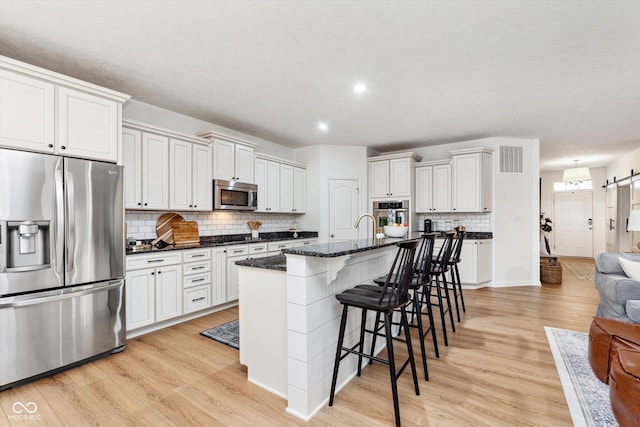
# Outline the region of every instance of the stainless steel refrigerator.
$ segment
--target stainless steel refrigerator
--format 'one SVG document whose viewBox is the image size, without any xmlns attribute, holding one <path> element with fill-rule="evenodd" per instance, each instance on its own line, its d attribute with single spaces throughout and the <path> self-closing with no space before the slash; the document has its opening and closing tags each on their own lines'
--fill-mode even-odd
<svg viewBox="0 0 640 427">
<path fill-rule="evenodd" d="M 5 149 L 0 150 L 0 390 L 52 371 L 123 349 L 125 344 L 123 168 L 113 164 Z"/>
</svg>

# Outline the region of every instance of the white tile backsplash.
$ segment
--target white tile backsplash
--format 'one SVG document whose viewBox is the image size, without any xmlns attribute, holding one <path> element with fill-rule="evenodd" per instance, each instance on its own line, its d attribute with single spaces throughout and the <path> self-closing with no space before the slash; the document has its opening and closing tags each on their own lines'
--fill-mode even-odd
<svg viewBox="0 0 640 427">
<path fill-rule="evenodd" d="M 465 227 L 466 231 L 479 232 L 493 232 L 492 221 L 492 213 L 437 213 L 435 214 L 420 214 L 417 216 L 418 220 L 417 230 L 423 230 L 423 223 L 424 219 L 431 219 L 433 223 L 433 231 L 450 230 L 460 225 Z"/>
<path fill-rule="evenodd" d="M 257 213 L 223 212 L 194 213 L 189 212 L 176 212 L 188 221 L 197 221 L 200 236 L 208 236 L 232 234 L 247 234 L 251 232 L 247 225 L 247 221 L 261 221 L 262 225 L 258 231 L 263 232 L 287 231 L 300 216 L 289 214 L 263 214 Z M 155 229 L 156 221 L 163 212 L 153 212 L 125 211 L 125 221 L 127 225 L 127 237 L 131 237 L 137 240 L 150 239 L 155 239 L 157 235 Z"/>
</svg>

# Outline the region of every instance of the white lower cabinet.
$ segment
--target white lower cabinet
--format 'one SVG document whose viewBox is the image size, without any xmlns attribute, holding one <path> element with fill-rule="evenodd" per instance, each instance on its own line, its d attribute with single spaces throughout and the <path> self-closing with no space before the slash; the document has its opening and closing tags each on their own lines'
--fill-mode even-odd
<svg viewBox="0 0 640 427">
<path fill-rule="evenodd" d="M 126 329 L 130 330 L 149 325 L 155 322 L 155 277 L 151 274 L 155 269 L 145 269 L 127 272 L 126 283 Z"/>
<path fill-rule="evenodd" d="M 492 239 L 468 239 L 463 241 L 463 245 L 461 251 L 460 262 L 458 265 L 458 270 L 460 274 L 461 283 L 469 285 L 477 285 L 488 282 L 492 280 Z M 436 239 L 434 246 L 434 256 L 437 255 L 443 243 L 443 239 Z"/>
<path fill-rule="evenodd" d="M 207 248 L 184 251 L 183 258 L 183 294 L 184 312 L 185 314 L 209 307 L 211 304 L 210 293 L 211 295 L 211 250 Z"/>
<path fill-rule="evenodd" d="M 208 248 L 168 251 L 159 253 L 127 255 L 126 260 L 126 316 L 127 332 L 145 327 L 144 331 L 148 331 L 156 323 L 226 303 L 238 300 L 239 292 L 238 267 L 235 262 L 242 259 L 263 257 L 280 253 L 282 249 L 317 243 L 317 238 L 284 241 L 255 243 Z"/>
<path fill-rule="evenodd" d="M 462 284 L 473 284 L 475 285 L 491 281 L 492 279 L 492 240 L 488 239 L 484 240 L 467 240 L 463 241 L 461 253 L 461 261 L 458 267 Z"/>
<path fill-rule="evenodd" d="M 181 315 L 183 310 L 182 305 L 182 256 L 179 252 L 171 253 L 167 252 L 162 254 L 127 256 L 126 261 L 127 274 L 126 279 L 126 308 L 127 330 L 132 330 Z"/>
<path fill-rule="evenodd" d="M 156 290 L 155 294 L 156 298 L 156 322 L 161 321 L 177 317 L 183 313 L 182 300 L 182 266 L 178 265 L 157 268 L 155 272 L 156 280 L 155 286 Z"/>
<path fill-rule="evenodd" d="M 281 241 L 277 242 L 273 242 L 268 244 L 268 252 L 269 256 L 275 255 L 279 255 L 283 249 L 288 249 L 293 247 L 294 243 L 293 241 Z"/>
<path fill-rule="evenodd" d="M 226 272 L 227 268 L 227 247 L 219 247 L 211 249 L 211 295 L 211 305 L 213 306 L 227 302 L 226 294 L 227 282 L 227 276 Z"/>
<path fill-rule="evenodd" d="M 227 291 L 226 300 L 229 301 L 237 300 L 239 295 L 238 267 L 234 262 L 247 258 L 249 249 L 248 245 L 235 245 L 227 248 L 227 285 L 226 287 Z"/>
</svg>

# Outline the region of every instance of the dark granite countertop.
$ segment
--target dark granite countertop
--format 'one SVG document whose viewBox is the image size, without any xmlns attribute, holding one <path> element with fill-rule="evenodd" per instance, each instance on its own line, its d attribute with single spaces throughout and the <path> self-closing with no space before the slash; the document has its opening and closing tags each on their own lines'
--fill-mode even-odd
<svg viewBox="0 0 640 427">
<path fill-rule="evenodd" d="M 416 240 L 420 236 L 409 238 L 399 238 L 369 239 L 350 240 L 338 242 L 321 244 L 290 248 L 281 250 L 285 254 L 289 254 L 318 257 L 335 257 L 357 253 L 381 248 L 394 245 L 408 240 Z"/>
<path fill-rule="evenodd" d="M 492 232 L 475 232 L 467 231 L 465 235 L 465 239 L 468 240 L 478 240 L 493 239 L 493 235 Z M 418 231 L 416 232 L 412 232 L 412 237 L 417 238 L 419 238 L 423 233 L 422 231 Z M 443 232 L 435 232 L 438 233 L 445 233 Z M 436 237 L 437 239 L 441 237 Z"/>
<path fill-rule="evenodd" d="M 283 255 L 278 255 L 274 256 L 265 257 L 257 258 L 253 258 L 236 261 L 235 265 L 241 266 L 257 268 L 274 270 L 286 272 L 286 257 Z"/>
<path fill-rule="evenodd" d="M 204 248 L 244 244 L 259 243 L 264 243 L 288 240 L 300 240 L 318 237 L 318 232 L 304 231 L 299 231 L 297 239 L 293 237 L 294 232 L 290 231 L 278 232 L 260 233 L 258 239 L 252 239 L 249 234 L 222 235 L 220 236 L 200 236 L 200 244 L 176 245 L 167 245 L 163 247 L 153 247 L 147 250 L 135 251 L 127 250 L 125 255 L 132 255 L 154 253 L 168 251 Z M 144 242 L 150 244 L 150 240 Z"/>
</svg>

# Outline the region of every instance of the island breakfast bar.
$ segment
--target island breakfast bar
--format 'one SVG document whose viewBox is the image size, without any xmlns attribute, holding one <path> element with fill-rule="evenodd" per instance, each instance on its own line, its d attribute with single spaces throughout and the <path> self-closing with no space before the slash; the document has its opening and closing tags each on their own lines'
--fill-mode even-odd
<svg viewBox="0 0 640 427">
<path fill-rule="evenodd" d="M 396 243 L 412 239 L 386 238 L 381 240 L 363 239 L 293 248 L 283 250 L 284 255 L 239 261 L 239 280 L 240 362 L 248 368 L 248 380 L 288 400 L 287 412 L 307 421 L 328 403 L 342 307 L 334 295 L 387 273 L 397 250 Z M 337 390 L 345 386 L 356 374 L 357 357 L 347 357 L 340 365 Z M 349 316 L 344 346 L 354 345 L 359 339 L 360 314 Z M 378 340 L 376 352 L 384 348 L 384 340 Z M 367 322 L 373 328 L 374 315 L 370 315 Z"/>
</svg>

